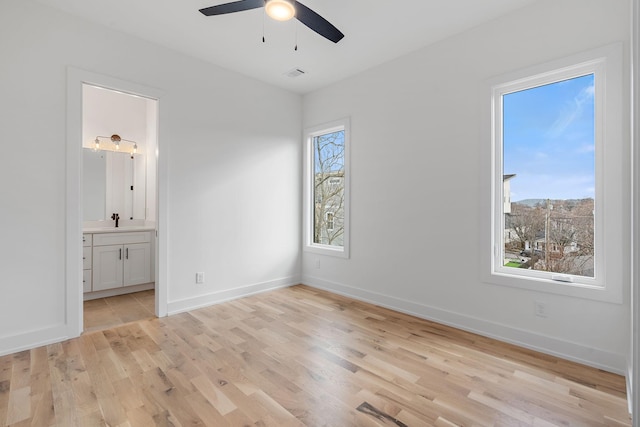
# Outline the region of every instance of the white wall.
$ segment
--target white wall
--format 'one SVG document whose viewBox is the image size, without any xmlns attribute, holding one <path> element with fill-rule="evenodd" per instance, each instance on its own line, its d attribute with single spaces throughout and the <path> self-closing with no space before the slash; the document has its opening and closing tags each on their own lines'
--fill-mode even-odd
<svg viewBox="0 0 640 427">
<path fill-rule="evenodd" d="M 146 201 L 146 213 L 145 217 L 149 224 L 155 224 L 157 217 L 156 207 L 157 193 L 157 149 L 158 103 L 156 100 L 146 99 L 146 120 L 147 139 L 145 143 L 146 147 L 145 153 L 146 155 L 146 190 L 147 194 Z"/>
<path fill-rule="evenodd" d="M 630 410 L 633 416 L 634 427 L 640 427 L 640 395 L 638 389 L 640 382 L 640 243 L 640 102 L 640 0 L 633 0 L 632 25 L 632 37 L 633 73 L 632 77 L 633 93 L 633 116 L 632 120 L 633 136 L 633 147 L 632 168 L 633 172 L 632 187 L 633 216 L 632 221 L 632 266 L 633 272 L 631 294 L 631 305 L 632 309 L 630 325 L 630 347 L 628 355 L 627 382 Z"/>
<path fill-rule="evenodd" d="M 2 130 L 0 164 L 0 241 L 0 354 L 64 338 L 65 312 L 65 213 L 66 82 L 68 65 L 161 90 L 159 139 L 167 172 L 160 180 L 166 184 L 167 216 L 158 218 L 167 225 L 167 289 L 169 312 L 265 288 L 298 282 L 300 263 L 300 96 L 278 89 L 129 36 L 78 19 L 29 0 L 4 0 L 0 4 L 0 124 Z M 195 285 L 195 271 L 205 271 L 205 285 Z"/>
<path fill-rule="evenodd" d="M 82 146 L 88 149 L 94 150 L 96 137 L 99 141 L 101 150 L 115 150 L 115 144 L 108 138 L 115 133 L 122 138 L 119 150 L 122 156 L 126 155 L 128 159 L 136 142 L 137 152 L 134 168 L 135 172 L 130 181 L 135 184 L 135 195 L 133 205 L 127 208 L 120 191 L 117 200 L 107 204 L 106 216 L 104 206 L 101 213 L 98 209 L 95 214 L 87 215 L 87 208 L 82 215 L 89 221 L 102 220 L 110 221 L 109 226 L 113 226 L 108 212 L 119 212 L 122 220 L 119 224 L 126 225 L 130 217 L 124 213 L 129 212 L 136 219 L 147 219 L 150 226 L 154 224 L 154 216 L 146 217 L 149 206 L 154 207 L 150 214 L 155 215 L 156 195 L 155 176 L 156 143 L 155 138 L 157 123 L 156 100 L 136 96 L 87 84 L 83 84 L 82 94 Z M 95 199 L 96 195 L 83 184 L 84 206 L 88 208 L 93 205 L 86 203 L 87 197 Z M 115 161 L 114 153 L 105 154 L 108 163 Z M 92 172 L 87 170 L 86 159 L 83 165 L 83 178 Z M 114 195 L 110 193 L 111 187 L 107 185 L 107 200 Z M 103 223 L 93 223 L 86 226 L 107 226 Z M 118 180 L 126 179 L 126 175 L 116 174 Z M 147 183 L 152 185 L 147 192 Z M 115 164 L 126 166 L 119 162 Z"/>
<path fill-rule="evenodd" d="M 147 114 L 148 99 L 130 95 L 85 84 L 83 92 L 83 118 L 82 141 L 83 147 L 94 148 L 94 143 L 97 136 L 109 137 L 114 134 L 118 134 L 123 139 L 137 142 L 139 153 L 146 153 L 147 131 Z M 132 144 L 127 141 L 121 141 L 121 152 L 131 152 Z M 113 143 L 107 138 L 100 139 L 102 147 L 112 149 Z"/>
<path fill-rule="evenodd" d="M 625 374 L 629 331 L 629 273 L 625 271 L 624 304 L 611 304 L 482 283 L 479 254 L 481 230 L 490 225 L 480 223 L 481 189 L 481 145 L 489 139 L 481 135 L 485 82 L 492 77 L 618 41 L 623 41 L 627 52 L 629 40 L 629 2 L 625 0 L 542 0 L 529 7 L 303 97 L 303 127 L 312 126 L 350 115 L 352 138 L 351 258 L 347 260 L 303 253 L 303 282 L 521 344 Z M 534 301 L 546 302 L 549 312 L 547 318 L 534 317 Z M 628 190 L 629 165 L 621 165 L 621 188 Z M 623 222 L 629 224 L 628 209 L 620 213 Z M 628 154 L 628 139 L 619 142 Z M 629 84 L 625 80 L 623 93 L 629 94 Z M 628 119 L 625 115 L 625 134 L 628 138 Z"/>
</svg>

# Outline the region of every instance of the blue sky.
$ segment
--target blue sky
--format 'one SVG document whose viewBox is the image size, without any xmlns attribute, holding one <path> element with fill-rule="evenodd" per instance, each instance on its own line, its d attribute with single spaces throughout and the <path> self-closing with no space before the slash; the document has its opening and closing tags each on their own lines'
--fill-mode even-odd
<svg viewBox="0 0 640 427">
<path fill-rule="evenodd" d="M 320 155 L 325 162 L 325 170 L 323 171 L 319 163 L 316 145 L 313 146 L 315 168 L 316 172 L 338 171 L 344 168 L 344 140 L 345 134 L 343 129 L 325 134 L 319 135 L 314 138 L 314 144 L 318 144 L 322 147 Z"/>
<path fill-rule="evenodd" d="M 527 199 L 574 199 L 594 197 L 595 189 L 594 100 L 594 76 L 592 74 L 509 94 L 503 96 L 504 114 L 503 126 L 504 136 L 504 159 L 503 170 L 504 174 L 517 174 L 510 182 L 512 202 Z"/>
</svg>

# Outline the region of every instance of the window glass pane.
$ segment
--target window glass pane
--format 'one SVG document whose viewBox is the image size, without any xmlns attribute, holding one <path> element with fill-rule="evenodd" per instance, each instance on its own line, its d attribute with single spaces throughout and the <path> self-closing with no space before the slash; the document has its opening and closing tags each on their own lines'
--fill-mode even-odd
<svg viewBox="0 0 640 427">
<path fill-rule="evenodd" d="M 503 95 L 503 163 L 504 265 L 513 268 L 525 268 L 594 278 L 595 127 L 594 88 L 594 74 L 578 77 Z"/>
<path fill-rule="evenodd" d="M 344 232 L 344 202 L 345 176 L 344 159 L 345 150 L 344 130 L 333 132 L 316 136 L 312 139 L 314 174 L 313 199 L 315 204 L 314 211 L 313 243 L 342 247 Z"/>
</svg>

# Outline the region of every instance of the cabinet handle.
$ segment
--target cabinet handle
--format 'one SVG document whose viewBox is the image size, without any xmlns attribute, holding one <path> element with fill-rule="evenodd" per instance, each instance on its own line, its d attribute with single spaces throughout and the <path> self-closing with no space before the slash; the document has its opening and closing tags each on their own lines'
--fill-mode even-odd
<svg viewBox="0 0 640 427">
<path fill-rule="evenodd" d="M 119 260 L 122 260 L 122 250 L 120 247 L 119 252 Z"/>
<path fill-rule="evenodd" d="M 128 258 L 128 246 L 125 250 L 125 257 L 128 261 L 129 256 Z"/>
</svg>

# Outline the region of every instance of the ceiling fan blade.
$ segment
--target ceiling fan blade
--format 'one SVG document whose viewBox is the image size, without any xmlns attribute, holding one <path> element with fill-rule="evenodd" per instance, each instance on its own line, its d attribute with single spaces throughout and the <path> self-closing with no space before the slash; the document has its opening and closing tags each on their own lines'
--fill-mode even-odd
<svg viewBox="0 0 640 427">
<path fill-rule="evenodd" d="M 321 16 L 301 3 L 296 1 L 295 5 L 296 11 L 296 18 L 305 25 L 322 36 L 335 43 L 338 43 L 345 35 L 333 25 Z"/>
<path fill-rule="evenodd" d="M 199 11 L 206 16 L 209 16 L 225 14 L 242 11 L 263 7 L 265 4 L 265 0 L 241 0 L 233 2 L 222 4 L 201 9 Z"/>
</svg>

